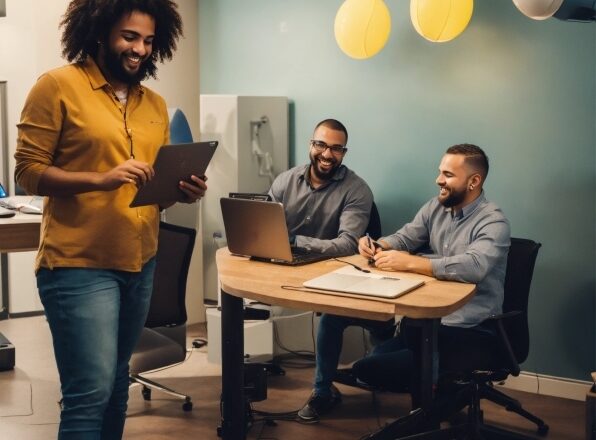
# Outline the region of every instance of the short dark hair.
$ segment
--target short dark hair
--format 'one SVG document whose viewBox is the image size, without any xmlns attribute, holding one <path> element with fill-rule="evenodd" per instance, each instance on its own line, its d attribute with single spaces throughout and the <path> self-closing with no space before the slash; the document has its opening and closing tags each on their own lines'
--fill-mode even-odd
<svg viewBox="0 0 596 440">
<path fill-rule="evenodd" d="M 121 18 L 125 14 L 137 11 L 150 15 L 155 21 L 155 36 L 153 40 L 153 49 L 151 55 L 147 61 L 147 75 L 156 78 L 156 61 L 172 60 L 173 53 L 177 47 L 177 41 L 182 34 L 182 20 L 177 10 L 178 6 L 171 0 L 71 0 L 60 24 L 63 29 L 61 41 L 62 45 L 62 55 L 70 62 L 74 61 L 81 62 L 88 56 L 95 58 L 98 52 L 100 42 L 106 42 L 111 29 Z"/>
<path fill-rule="evenodd" d="M 489 161 L 487 156 L 481 148 L 473 144 L 464 143 L 451 146 L 446 150 L 446 154 L 462 155 L 465 156 L 465 160 L 474 170 L 478 171 L 484 181 L 488 175 L 489 167 Z"/>
<path fill-rule="evenodd" d="M 314 131 L 316 131 L 320 126 L 324 126 L 330 128 L 330 129 L 343 132 L 345 136 L 345 143 L 347 144 L 348 137 L 348 133 L 346 127 L 339 121 L 335 119 L 325 119 L 318 123 L 315 128 Z"/>
</svg>

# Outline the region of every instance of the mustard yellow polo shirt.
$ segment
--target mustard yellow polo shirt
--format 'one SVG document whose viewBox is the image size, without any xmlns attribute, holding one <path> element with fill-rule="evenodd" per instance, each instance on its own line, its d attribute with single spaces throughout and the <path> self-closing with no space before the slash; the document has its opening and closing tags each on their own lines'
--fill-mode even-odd
<svg viewBox="0 0 596 440">
<path fill-rule="evenodd" d="M 106 172 L 129 159 L 131 146 L 125 127 L 129 129 L 132 137 L 135 159 L 152 164 L 161 145 L 166 144 L 169 136 L 169 121 L 165 102 L 159 95 L 140 85 L 131 88 L 126 107 L 120 103 L 94 61 L 90 57 L 83 63 L 76 63 L 52 70 L 42 75 L 29 93 L 18 126 L 18 141 L 16 155 L 16 180 L 29 194 L 37 194 L 40 177 L 50 165 L 69 171 Z M 46 197 L 41 229 L 40 245 L 35 268 L 77 267 L 111 269 L 136 272 L 156 253 L 159 218 L 159 210 L 156 205 L 136 208 L 128 207 L 136 192 L 135 184 L 126 184 L 113 191 L 95 191 L 72 196 Z"/>
</svg>

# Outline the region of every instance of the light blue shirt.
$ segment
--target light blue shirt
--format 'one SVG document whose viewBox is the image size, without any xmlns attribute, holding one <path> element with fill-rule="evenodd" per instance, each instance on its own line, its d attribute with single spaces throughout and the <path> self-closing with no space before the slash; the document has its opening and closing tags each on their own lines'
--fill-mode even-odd
<svg viewBox="0 0 596 440">
<path fill-rule="evenodd" d="M 392 235 L 382 238 L 392 249 L 403 250 L 430 258 L 433 274 L 437 279 L 473 283 L 477 286 L 475 296 L 460 309 L 442 318 L 441 323 L 448 326 L 467 327 L 475 326 L 490 316 L 501 313 L 504 293 L 504 283 L 510 238 L 510 226 L 502 211 L 495 204 L 487 201 L 483 192 L 475 201 L 464 207 L 458 215 L 453 215 L 451 208 L 446 208 L 434 197 L 419 210 L 414 219 Z"/>
<path fill-rule="evenodd" d="M 316 252 L 334 256 L 352 255 L 357 252 L 357 241 L 365 232 L 368 223 L 373 200 L 372 192 L 366 182 L 345 166 L 341 165 L 330 180 L 316 189 L 311 186 L 309 174 L 310 164 L 295 167 L 280 174 L 273 183 L 269 192 L 273 200 L 283 203 L 289 234 L 295 237 L 295 245 Z"/>
</svg>

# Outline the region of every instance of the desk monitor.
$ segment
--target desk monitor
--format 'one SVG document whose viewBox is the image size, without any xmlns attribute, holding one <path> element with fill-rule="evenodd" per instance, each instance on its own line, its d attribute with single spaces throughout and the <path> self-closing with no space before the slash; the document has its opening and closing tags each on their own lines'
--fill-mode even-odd
<svg viewBox="0 0 596 440">
<path fill-rule="evenodd" d="M 181 180 L 190 181 L 190 175 L 203 176 L 218 144 L 217 141 L 168 145 L 161 146 L 153 166 L 155 173 L 154 177 L 142 187 L 138 191 L 130 205 L 132 207 L 156 204 L 181 200 L 184 195 L 178 185 Z"/>
</svg>

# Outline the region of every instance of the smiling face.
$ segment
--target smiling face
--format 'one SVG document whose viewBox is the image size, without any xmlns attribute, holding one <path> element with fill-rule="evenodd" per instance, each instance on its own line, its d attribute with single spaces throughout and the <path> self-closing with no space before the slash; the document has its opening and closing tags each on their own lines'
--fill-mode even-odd
<svg viewBox="0 0 596 440">
<path fill-rule="evenodd" d="M 153 17 L 139 11 L 133 11 L 130 13 L 124 14 L 112 28 L 108 36 L 107 44 L 102 44 L 98 54 L 98 63 L 108 81 L 115 88 L 122 88 L 132 84 L 136 84 L 147 76 L 148 60 L 152 52 L 152 46 L 155 33 L 155 21 Z"/>
<path fill-rule="evenodd" d="M 436 181 L 440 188 L 438 198 L 439 202 L 446 207 L 451 207 L 457 211 L 475 199 L 481 189 L 480 187 L 481 179 L 478 173 L 474 172 L 466 162 L 466 156 L 458 154 L 445 154 L 443 157 L 439 166 L 439 174 Z"/>
<path fill-rule="evenodd" d="M 320 184 L 332 178 L 335 172 L 340 166 L 343 160 L 344 154 L 335 154 L 328 148 L 321 152 L 319 152 L 311 145 L 309 155 L 311 163 L 310 174 L 312 182 Z M 332 129 L 323 125 L 317 128 L 313 134 L 313 140 L 320 141 L 330 146 L 336 145 L 345 146 L 346 140 L 345 134 L 341 131 Z"/>
</svg>

